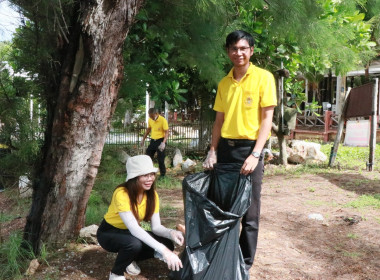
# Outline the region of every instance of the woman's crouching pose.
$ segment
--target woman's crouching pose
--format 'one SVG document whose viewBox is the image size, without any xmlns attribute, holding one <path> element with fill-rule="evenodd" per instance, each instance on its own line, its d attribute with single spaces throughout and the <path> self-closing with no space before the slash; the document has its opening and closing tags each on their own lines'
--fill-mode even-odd
<svg viewBox="0 0 380 280">
<path fill-rule="evenodd" d="M 146 155 L 139 155 L 128 159 L 126 166 L 127 172 L 127 177 L 126 182 L 118 186 L 114 191 L 111 202 L 97 233 L 98 241 L 102 248 L 110 252 L 118 253 L 117 257 L 109 277 L 110 280 L 124 280 L 124 272 L 135 276 L 141 272 L 135 261 L 144 260 L 150 258 L 157 257 L 163 260 L 167 263 L 169 269 L 178 271 L 183 266 L 177 255 L 173 253 L 174 247 L 173 241 L 179 245 L 183 244 L 184 239 L 181 232 L 164 227 L 161 223 L 159 213 L 159 198 L 155 188 L 155 177 L 157 170 L 153 165 L 151 158 Z M 152 232 L 143 230 L 140 225 L 140 221 L 151 221 Z"/>
</svg>

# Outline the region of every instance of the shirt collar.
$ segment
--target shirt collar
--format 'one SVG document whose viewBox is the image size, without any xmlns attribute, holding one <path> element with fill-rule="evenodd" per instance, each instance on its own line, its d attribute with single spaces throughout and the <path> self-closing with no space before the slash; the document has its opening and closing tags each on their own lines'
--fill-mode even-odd
<svg viewBox="0 0 380 280">
<path fill-rule="evenodd" d="M 250 64 L 249 68 L 248 68 L 246 73 L 242 79 L 242 80 L 247 76 L 253 73 L 254 69 L 255 66 L 254 66 L 251 61 Z M 234 67 L 233 67 L 228 74 L 227 77 L 230 77 L 231 79 L 235 78 L 233 76 L 233 73 Z"/>
</svg>

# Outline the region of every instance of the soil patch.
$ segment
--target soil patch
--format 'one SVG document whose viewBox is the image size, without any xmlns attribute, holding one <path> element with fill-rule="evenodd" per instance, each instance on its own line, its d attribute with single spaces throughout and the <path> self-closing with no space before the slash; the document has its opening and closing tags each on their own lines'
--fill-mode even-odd
<svg viewBox="0 0 380 280">
<path fill-rule="evenodd" d="M 298 175 L 279 175 L 265 176 L 263 185 L 260 229 L 258 249 L 254 266 L 250 271 L 251 279 L 336 279 L 340 280 L 379 279 L 380 271 L 380 209 L 372 206 L 353 208 L 350 203 L 365 194 L 379 194 L 380 178 L 379 173 L 351 172 Z M 42 264 L 34 276 L 24 279 L 85 279 L 92 280 L 108 279 L 108 274 L 116 255 L 105 251 L 96 245 L 71 244 L 61 249 L 48 259 L 49 265 Z M 177 223 L 183 223 L 183 214 L 182 191 L 159 189 L 161 204 L 165 210 L 161 215 L 163 222 L 166 226 L 172 227 Z M 167 279 L 168 271 L 164 263 L 154 259 L 138 263 L 142 270 L 141 275 L 133 277 L 126 275 L 126 279 Z M 310 219 L 309 214 L 319 214 L 323 216 L 323 221 Z M 176 252 L 181 252 L 183 248 L 177 248 Z"/>
</svg>

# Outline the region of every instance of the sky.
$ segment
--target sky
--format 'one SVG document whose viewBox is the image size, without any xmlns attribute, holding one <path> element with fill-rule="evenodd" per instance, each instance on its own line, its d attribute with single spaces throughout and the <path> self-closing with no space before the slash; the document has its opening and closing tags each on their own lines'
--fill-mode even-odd
<svg viewBox="0 0 380 280">
<path fill-rule="evenodd" d="M 2 0 L 0 0 L 0 41 L 8 41 L 12 39 L 12 35 L 17 27 L 18 27 L 21 21 L 20 22 L 20 17 L 18 13 L 11 8 L 10 9 L 8 1 Z"/>
</svg>

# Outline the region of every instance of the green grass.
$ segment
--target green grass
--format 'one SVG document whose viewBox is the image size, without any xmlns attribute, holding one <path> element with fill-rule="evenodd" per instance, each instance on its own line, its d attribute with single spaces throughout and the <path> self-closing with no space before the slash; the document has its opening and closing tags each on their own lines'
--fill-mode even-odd
<svg viewBox="0 0 380 280">
<path fill-rule="evenodd" d="M 169 175 L 164 176 L 166 177 L 161 178 L 156 181 L 157 188 L 164 189 L 170 189 L 168 190 L 177 189 L 181 189 L 181 181 Z"/>
<path fill-rule="evenodd" d="M 0 212 L 0 222 L 1 224 L 12 220 L 16 218 L 18 216 L 14 216 L 16 215 L 6 213 Z"/>
<path fill-rule="evenodd" d="M 117 185 L 125 181 L 126 177 L 125 165 L 118 160 L 118 150 L 113 148 L 105 147 L 103 151 L 102 159 L 94 185 L 94 186 L 91 192 L 87 207 L 86 214 L 86 225 L 99 224 L 103 218 L 104 214 L 106 213 L 114 191 Z"/>
<path fill-rule="evenodd" d="M 358 209 L 369 207 L 376 208 L 380 208 L 380 194 L 376 194 L 374 195 L 362 195 L 358 198 L 344 205 L 346 207 L 350 207 Z"/>
<path fill-rule="evenodd" d="M 358 237 L 359 236 L 353 233 L 348 233 L 347 236 L 348 238 L 353 239 L 357 239 Z"/>
<path fill-rule="evenodd" d="M 327 156 L 327 160 L 325 162 L 318 164 L 310 164 L 290 165 L 290 168 L 286 168 L 282 166 L 278 166 L 278 168 L 268 171 L 267 169 L 266 174 L 273 175 L 295 175 L 308 173 L 310 174 L 327 173 L 331 172 L 336 171 L 337 168 L 340 169 L 358 170 L 360 173 L 362 170 L 366 170 L 366 162 L 368 162 L 369 154 L 369 147 L 352 147 L 344 146 L 340 144 L 335 162 L 333 168 L 328 168 L 328 161 L 333 143 L 326 143 L 328 144 L 319 143 L 321 146 L 321 151 Z M 376 145 L 375 154 L 375 162 L 374 171 L 380 171 L 380 165 L 375 164 L 380 160 L 380 143 Z"/>
<path fill-rule="evenodd" d="M 343 253 L 344 256 L 356 259 L 356 258 L 360 258 L 362 255 L 362 253 L 358 252 L 351 252 L 344 250 Z"/>
<path fill-rule="evenodd" d="M 160 206 L 160 216 L 167 218 L 176 218 L 177 216 L 177 209 L 171 205 L 165 204 Z"/>
<path fill-rule="evenodd" d="M 344 146 L 340 143 L 338 150 L 337 156 L 334 164 L 338 164 L 343 168 L 352 169 L 352 168 L 356 169 L 360 168 L 366 170 L 366 162 L 368 162 L 369 156 L 369 147 L 352 147 Z M 321 144 L 321 150 L 328 157 L 329 157 L 333 143 L 327 144 Z M 380 143 L 376 145 L 375 154 L 375 161 L 380 159 Z M 380 170 L 380 166 L 375 165 L 374 170 Z M 328 163 L 328 159 L 327 161 L 326 163 Z"/>
<path fill-rule="evenodd" d="M 27 248 L 23 248 L 21 245 L 23 240 L 21 231 L 15 231 L 10 235 L 8 240 L 0 245 L 0 279 L 20 279 L 22 275 L 25 271 L 29 265 L 29 261 L 36 258 L 32 251 L 30 246 L 24 246 Z"/>
</svg>

